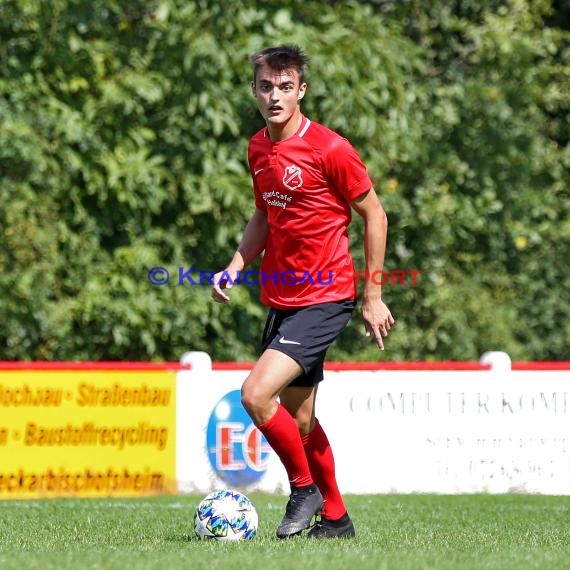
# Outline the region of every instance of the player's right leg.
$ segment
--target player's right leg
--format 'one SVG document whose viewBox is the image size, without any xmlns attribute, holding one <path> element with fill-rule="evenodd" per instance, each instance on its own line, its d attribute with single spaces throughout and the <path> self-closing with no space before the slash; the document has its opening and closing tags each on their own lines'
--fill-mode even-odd
<svg viewBox="0 0 570 570">
<path fill-rule="evenodd" d="M 266 349 L 242 385 L 242 403 L 255 424 L 265 437 L 282 462 L 287 472 L 291 488 L 291 493 L 284 517 L 277 530 L 277 537 L 284 538 L 298 534 L 310 526 L 312 518 L 322 509 L 323 501 L 321 493 L 313 481 L 297 424 L 289 412 L 277 400 L 278 395 L 291 381 L 303 372 L 300 366 L 292 357 L 273 349 Z M 307 388 L 308 396 L 312 389 Z"/>
</svg>

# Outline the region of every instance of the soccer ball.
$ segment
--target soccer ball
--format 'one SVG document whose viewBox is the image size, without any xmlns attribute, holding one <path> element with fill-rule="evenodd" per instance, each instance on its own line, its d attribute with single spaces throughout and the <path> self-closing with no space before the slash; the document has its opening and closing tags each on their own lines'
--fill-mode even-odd
<svg viewBox="0 0 570 570">
<path fill-rule="evenodd" d="M 201 539 L 210 538 L 225 541 L 250 540 L 255 537 L 258 525 L 258 514 L 252 502 L 244 495 L 234 490 L 218 490 L 207 495 L 199 504 L 197 508 L 194 522 L 196 535 Z"/>
</svg>

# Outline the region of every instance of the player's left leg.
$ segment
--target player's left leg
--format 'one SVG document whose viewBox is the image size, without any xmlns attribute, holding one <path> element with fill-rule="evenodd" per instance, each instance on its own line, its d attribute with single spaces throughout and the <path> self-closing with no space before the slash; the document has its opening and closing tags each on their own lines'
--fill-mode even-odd
<svg viewBox="0 0 570 570">
<path fill-rule="evenodd" d="M 309 533 L 309 538 L 355 537 L 355 531 L 338 487 L 335 472 L 335 465 L 333 452 L 328 439 L 318 420 L 316 420 L 313 430 L 302 438 L 311 473 L 323 496 L 324 502 L 321 518 Z"/>
<path fill-rule="evenodd" d="M 355 537 L 355 530 L 339 490 L 336 478 L 334 456 L 327 436 L 319 422 L 315 417 L 315 405 L 318 383 L 312 389 L 294 385 L 288 386 L 282 393 L 280 397 L 281 403 L 290 413 L 298 425 L 312 477 L 323 496 L 324 501 L 321 518 L 309 532 L 309 537 L 314 538 Z"/>
</svg>

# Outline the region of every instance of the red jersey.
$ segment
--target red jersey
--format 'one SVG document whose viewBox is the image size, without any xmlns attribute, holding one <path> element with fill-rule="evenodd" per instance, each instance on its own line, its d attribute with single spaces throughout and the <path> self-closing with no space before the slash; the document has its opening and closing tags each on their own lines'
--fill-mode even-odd
<svg viewBox="0 0 570 570">
<path fill-rule="evenodd" d="M 256 207 L 267 214 L 269 230 L 259 276 L 262 303 L 275 308 L 284 309 L 356 298 L 353 263 L 349 248 L 348 227 L 351 220 L 350 202 L 372 188 L 372 182 L 357 152 L 348 140 L 322 125 L 311 121 L 303 115 L 300 127 L 293 137 L 272 142 L 265 127 L 252 137 L 249 144 L 248 157 L 253 183 Z"/>
</svg>

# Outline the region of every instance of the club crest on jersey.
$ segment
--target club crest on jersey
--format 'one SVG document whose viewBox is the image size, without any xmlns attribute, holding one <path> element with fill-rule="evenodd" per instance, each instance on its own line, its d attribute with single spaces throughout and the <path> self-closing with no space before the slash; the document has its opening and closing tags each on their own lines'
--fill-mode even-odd
<svg viewBox="0 0 570 570">
<path fill-rule="evenodd" d="M 285 168 L 282 183 L 290 190 L 294 190 L 302 186 L 303 182 L 301 169 L 295 165 L 290 165 Z"/>
</svg>

